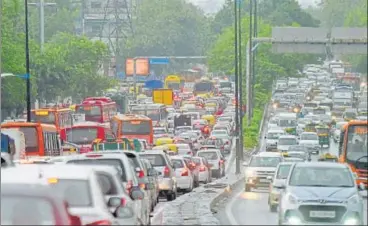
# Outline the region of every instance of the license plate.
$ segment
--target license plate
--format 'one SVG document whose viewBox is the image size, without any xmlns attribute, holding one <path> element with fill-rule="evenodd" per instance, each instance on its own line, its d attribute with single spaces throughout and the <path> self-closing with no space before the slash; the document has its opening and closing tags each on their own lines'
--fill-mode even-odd
<svg viewBox="0 0 368 226">
<path fill-rule="evenodd" d="M 334 211 L 310 211 L 310 217 L 315 218 L 335 218 L 336 216 L 336 212 Z"/>
<path fill-rule="evenodd" d="M 266 179 L 260 179 L 260 182 L 267 183 L 270 181 Z"/>
</svg>

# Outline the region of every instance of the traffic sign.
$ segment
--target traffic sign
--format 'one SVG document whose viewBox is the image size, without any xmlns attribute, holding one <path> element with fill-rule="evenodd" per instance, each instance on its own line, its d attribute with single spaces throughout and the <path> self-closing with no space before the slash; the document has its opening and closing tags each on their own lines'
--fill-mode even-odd
<svg viewBox="0 0 368 226">
<path fill-rule="evenodd" d="M 164 58 L 164 57 L 162 58 L 151 58 L 149 59 L 149 63 L 155 65 L 164 65 L 169 64 L 169 58 Z"/>
</svg>

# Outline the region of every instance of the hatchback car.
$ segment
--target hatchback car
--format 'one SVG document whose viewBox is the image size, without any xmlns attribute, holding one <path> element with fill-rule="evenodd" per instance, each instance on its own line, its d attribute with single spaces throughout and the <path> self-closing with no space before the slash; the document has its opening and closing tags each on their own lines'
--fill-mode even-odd
<svg viewBox="0 0 368 226">
<path fill-rule="evenodd" d="M 206 158 L 211 168 L 211 172 L 214 177 L 219 178 L 225 176 L 225 159 L 221 153 L 221 151 L 217 149 L 209 149 L 207 150 L 202 150 L 197 152 L 197 156 L 200 157 Z"/>
</svg>

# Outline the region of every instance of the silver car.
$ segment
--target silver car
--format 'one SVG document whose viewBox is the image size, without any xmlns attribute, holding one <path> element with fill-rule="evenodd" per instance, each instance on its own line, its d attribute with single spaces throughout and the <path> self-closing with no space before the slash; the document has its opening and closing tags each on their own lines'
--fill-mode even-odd
<svg viewBox="0 0 368 226">
<path fill-rule="evenodd" d="M 305 162 L 303 163 L 296 163 L 292 166 L 281 195 L 278 214 L 278 221 L 279 225 L 342 225 L 362 225 L 364 213 L 363 206 L 363 200 L 357 188 L 353 174 L 349 167 L 343 164 L 328 162 Z"/>
</svg>

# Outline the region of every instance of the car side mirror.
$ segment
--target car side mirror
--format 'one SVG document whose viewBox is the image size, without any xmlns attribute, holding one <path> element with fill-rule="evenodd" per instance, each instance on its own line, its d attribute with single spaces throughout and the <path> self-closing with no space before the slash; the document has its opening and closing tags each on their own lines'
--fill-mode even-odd
<svg viewBox="0 0 368 226">
<path fill-rule="evenodd" d="M 267 136 L 264 136 L 264 139 L 267 139 Z"/>
<path fill-rule="evenodd" d="M 107 202 L 108 207 L 113 207 L 117 208 L 117 207 L 121 206 L 122 201 L 121 198 L 117 197 L 111 197 L 110 199 L 109 197 L 108 204 Z"/>
<path fill-rule="evenodd" d="M 139 189 L 134 189 L 131 194 L 131 198 L 134 200 L 140 200 L 144 199 L 144 193 Z"/>
<path fill-rule="evenodd" d="M 248 162 L 243 162 L 243 166 L 247 167 L 249 164 Z"/>
<path fill-rule="evenodd" d="M 145 186 L 145 190 L 153 190 L 155 187 L 153 183 L 146 183 Z"/>
<path fill-rule="evenodd" d="M 115 218 L 123 219 L 123 218 L 127 219 L 128 218 L 132 218 L 134 216 L 134 212 L 130 207 L 126 206 L 122 207 L 123 206 L 119 207 L 115 210 L 113 214 Z"/>
</svg>

